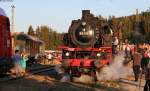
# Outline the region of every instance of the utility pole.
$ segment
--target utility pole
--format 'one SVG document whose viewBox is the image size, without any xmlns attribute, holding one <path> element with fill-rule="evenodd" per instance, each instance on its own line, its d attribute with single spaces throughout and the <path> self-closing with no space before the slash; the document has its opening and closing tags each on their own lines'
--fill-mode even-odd
<svg viewBox="0 0 150 91">
<path fill-rule="evenodd" d="M 139 11 L 140 10 L 136 9 L 136 22 L 139 22 L 140 20 L 139 15 Z"/>
<path fill-rule="evenodd" d="M 142 29 L 141 28 L 141 21 L 139 11 L 140 10 L 136 9 L 136 17 L 135 15 L 136 20 L 134 21 L 136 21 L 135 26 L 135 30 L 133 35 L 134 39 L 134 41 L 136 44 L 140 44 L 140 43 L 144 42 L 144 38 Z"/>
<path fill-rule="evenodd" d="M 14 12 L 15 6 L 13 4 L 11 7 L 11 12 L 12 16 L 11 19 L 12 17 L 11 26 L 11 33 L 12 45 L 12 54 L 14 54 L 15 50 L 15 30 L 14 17 Z"/>
<path fill-rule="evenodd" d="M 140 33 L 140 27 L 139 29 L 140 24 L 140 20 L 139 13 L 138 9 L 136 9 L 136 20 L 135 31 L 138 31 L 136 32 Z"/>
<path fill-rule="evenodd" d="M 11 31 L 12 33 L 15 32 L 15 28 L 14 19 L 15 18 L 14 15 L 15 6 L 13 5 L 11 6 L 12 10 L 11 8 L 12 18 L 11 27 Z"/>
</svg>

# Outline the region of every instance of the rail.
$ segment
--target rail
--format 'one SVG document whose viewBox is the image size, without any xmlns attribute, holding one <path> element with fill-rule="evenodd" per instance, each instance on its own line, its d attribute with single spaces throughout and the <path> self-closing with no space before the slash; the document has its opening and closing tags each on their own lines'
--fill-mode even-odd
<svg viewBox="0 0 150 91">
<path fill-rule="evenodd" d="M 54 67 L 52 66 L 50 67 L 45 67 L 34 69 L 33 69 L 28 72 L 29 74 L 22 76 L 17 78 L 9 75 L 10 76 L 6 76 L 2 78 L 0 78 L 0 82 L 5 82 L 13 80 L 17 80 L 27 77 L 32 76 L 34 74 L 41 73 L 46 71 L 50 71 L 54 70 Z"/>
</svg>

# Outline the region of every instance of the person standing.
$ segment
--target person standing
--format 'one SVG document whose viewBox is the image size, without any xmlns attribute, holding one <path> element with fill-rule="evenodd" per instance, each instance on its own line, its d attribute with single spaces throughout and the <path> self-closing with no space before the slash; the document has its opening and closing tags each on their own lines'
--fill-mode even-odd
<svg viewBox="0 0 150 91">
<path fill-rule="evenodd" d="M 23 75 L 25 75 L 26 71 L 26 62 L 28 59 L 28 55 L 25 53 L 23 53 L 22 56 L 21 64 Z"/>
<path fill-rule="evenodd" d="M 15 68 L 16 77 L 20 77 L 21 75 L 21 70 L 22 72 L 20 64 L 22 59 L 20 53 L 20 51 L 19 50 L 15 50 L 15 53 L 12 59 L 13 59 L 14 64 Z"/>
<path fill-rule="evenodd" d="M 145 79 L 146 81 L 144 87 L 144 91 L 150 91 L 150 61 L 149 63 L 150 59 L 149 52 L 148 48 L 145 48 L 144 51 L 143 55 L 143 59 L 141 63 L 143 69 L 145 73 Z"/>
<path fill-rule="evenodd" d="M 144 69 L 148 67 L 147 66 L 149 62 L 149 58 L 150 58 L 148 54 L 148 49 L 146 47 L 143 52 L 143 56 L 141 62 L 141 67 L 143 71 L 147 71 Z"/>
<path fill-rule="evenodd" d="M 118 38 L 115 36 L 113 40 L 113 53 L 116 54 L 118 53 L 118 49 L 117 49 L 119 42 Z"/>
<path fill-rule="evenodd" d="M 128 42 L 125 46 L 125 52 L 126 58 L 131 58 L 131 49 L 129 44 Z"/>
<path fill-rule="evenodd" d="M 139 76 L 140 72 L 140 67 L 142 56 L 137 50 L 137 47 L 136 47 L 132 57 L 133 57 L 133 70 L 135 77 L 135 81 L 138 81 Z"/>
<path fill-rule="evenodd" d="M 47 56 L 47 58 L 50 64 L 53 64 L 53 57 L 52 53 L 49 53 Z"/>
<path fill-rule="evenodd" d="M 148 64 L 145 70 L 146 70 L 145 73 L 145 79 L 146 81 L 144 87 L 144 91 L 150 91 L 150 62 L 148 62 Z M 150 61 L 150 60 L 149 59 L 149 61 Z"/>
</svg>

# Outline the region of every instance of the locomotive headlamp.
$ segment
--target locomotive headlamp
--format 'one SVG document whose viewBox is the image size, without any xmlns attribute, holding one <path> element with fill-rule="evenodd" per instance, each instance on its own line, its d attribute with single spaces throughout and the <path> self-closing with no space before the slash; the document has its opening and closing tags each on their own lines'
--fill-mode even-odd
<svg viewBox="0 0 150 91">
<path fill-rule="evenodd" d="M 82 25 L 85 26 L 86 24 L 86 22 L 82 22 Z"/>
<path fill-rule="evenodd" d="M 89 33 L 89 35 L 93 35 L 93 30 L 90 30 Z"/>
<path fill-rule="evenodd" d="M 82 31 L 85 32 L 86 31 L 84 27 Z"/>
<path fill-rule="evenodd" d="M 100 57 L 102 55 L 99 53 L 97 53 L 97 57 Z"/>
<path fill-rule="evenodd" d="M 70 55 L 68 51 L 67 53 L 66 51 L 65 56 L 69 56 Z"/>
</svg>

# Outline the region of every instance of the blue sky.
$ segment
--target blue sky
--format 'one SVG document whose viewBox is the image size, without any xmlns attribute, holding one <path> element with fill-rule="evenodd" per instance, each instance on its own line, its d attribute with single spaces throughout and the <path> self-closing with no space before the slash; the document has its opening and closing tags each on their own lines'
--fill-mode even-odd
<svg viewBox="0 0 150 91">
<path fill-rule="evenodd" d="M 77 19 L 79 19 L 81 16 L 82 11 L 80 11 L 84 9 L 88 9 L 96 16 L 101 15 L 105 17 L 112 16 L 110 15 L 119 16 L 127 16 L 135 13 L 135 11 L 138 7 L 139 11 L 146 11 L 150 6 L 150 0 L 0 0 L 0 7 L 4 9 L 8 17 L 9 15 L 11 21 L 11 5 L 15 5 L 15 24 L 16 26 L 15 31 L 18 31 L 22 32 L 22 31 L 26 32 L 28 29 L 29 25 L 32 25 L 34 29 L 39 25 L 45 25 L 49 26 L 54 29 L 58 32 L 67 32 L 67 31 L 72 20 Z"/>
</svg>

